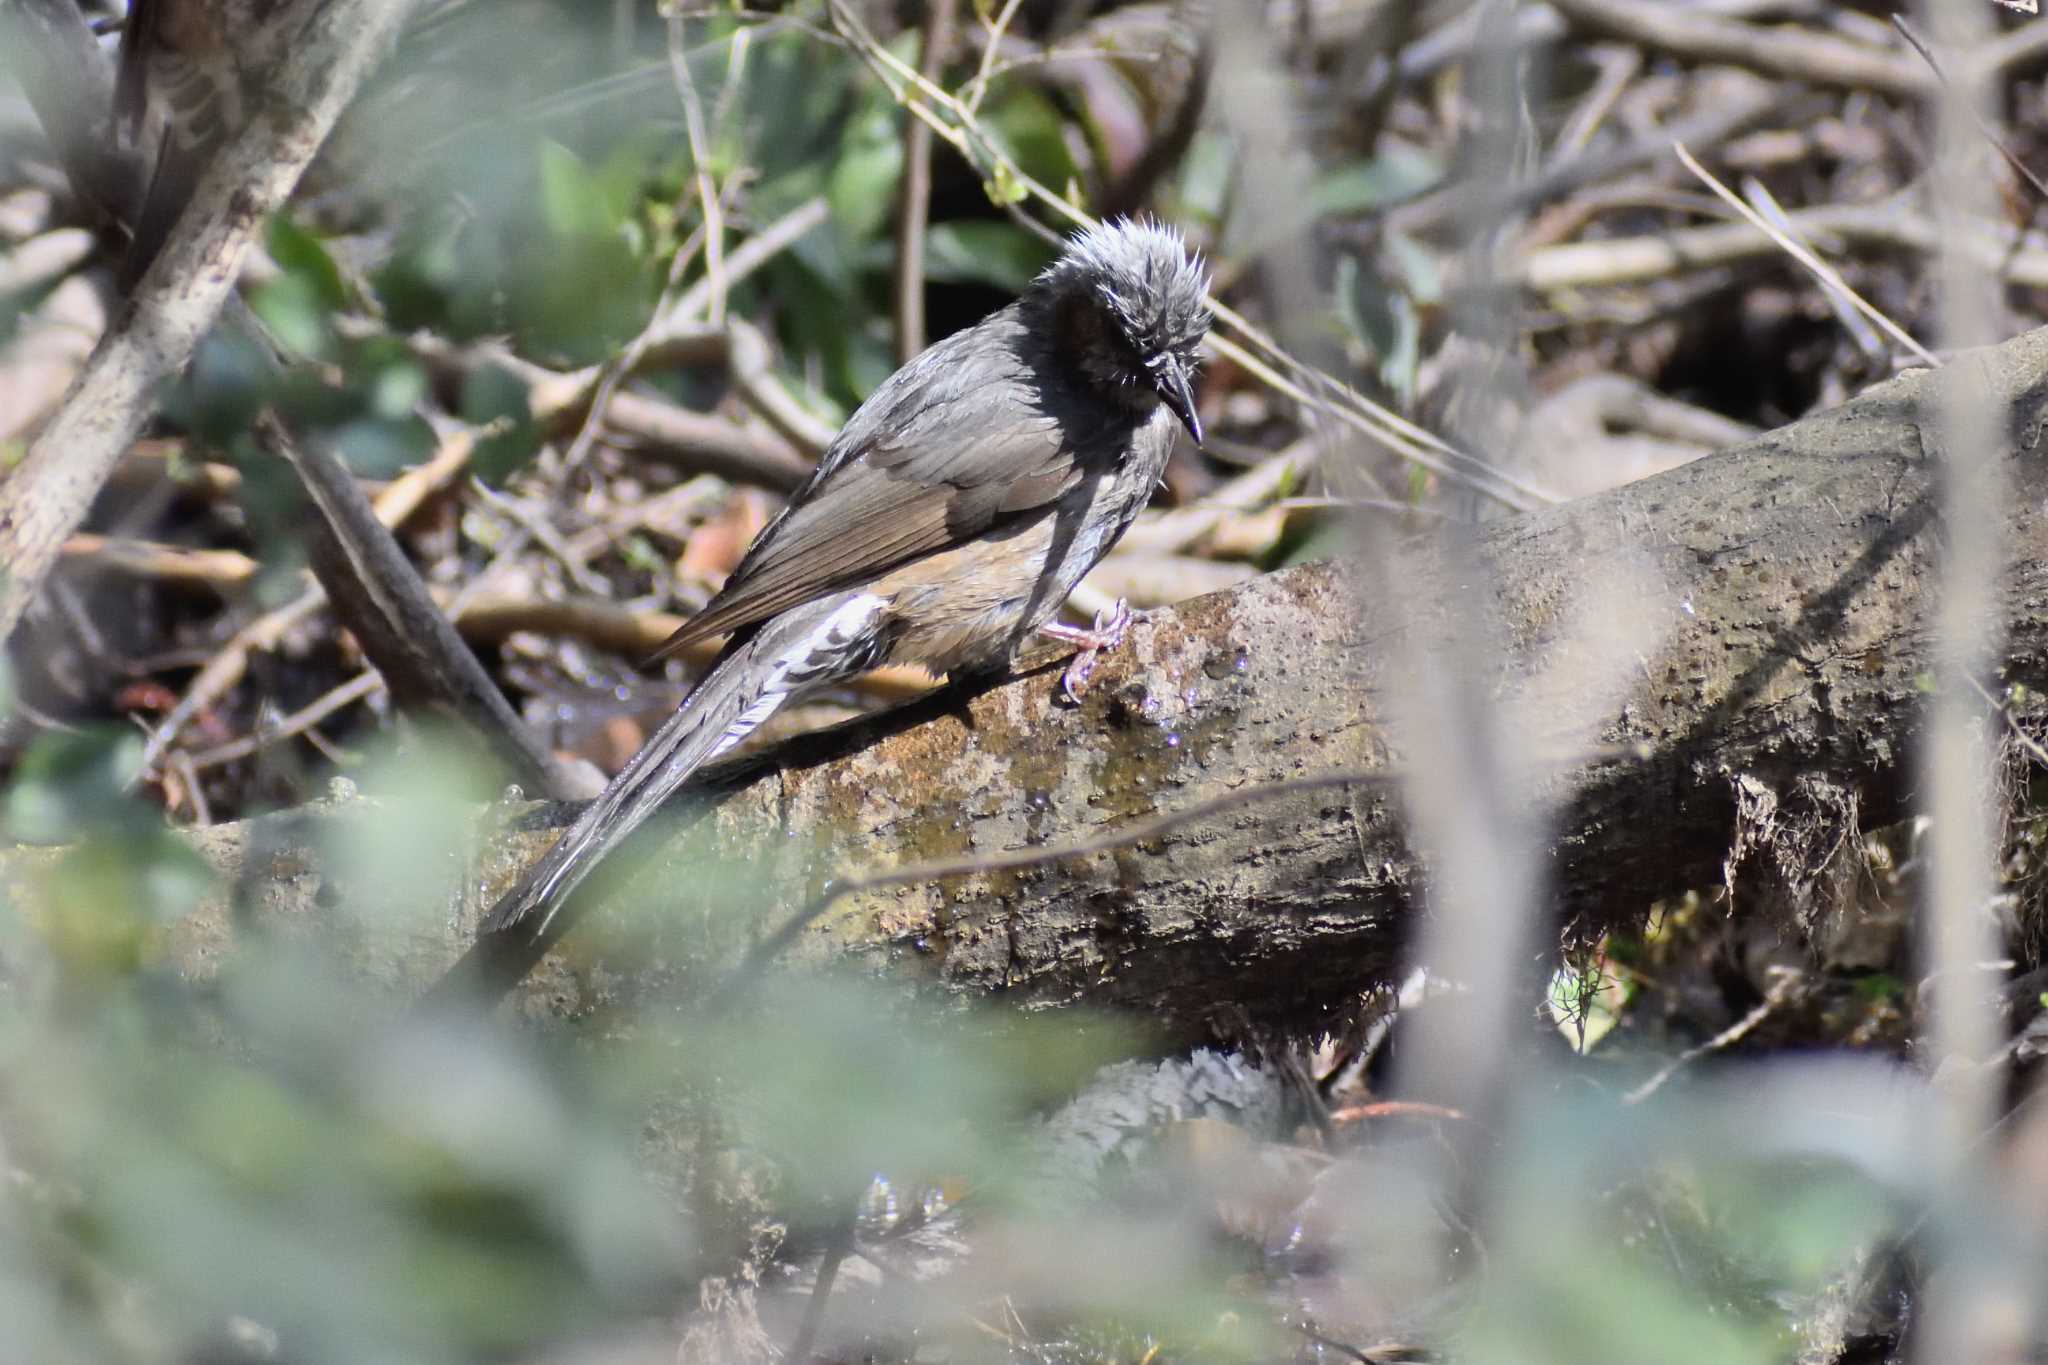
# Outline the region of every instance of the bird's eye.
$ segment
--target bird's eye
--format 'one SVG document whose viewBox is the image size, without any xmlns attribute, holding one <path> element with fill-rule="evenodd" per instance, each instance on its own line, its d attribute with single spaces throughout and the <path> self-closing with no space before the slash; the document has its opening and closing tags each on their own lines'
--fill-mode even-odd
<svg viewBox="0 0 2048 1365">
<path fill-rule="evenodd" d="M 1168 354 L 1163 352 L 1146 358 L 1143 363 L 1148 370 L 1156 370 L 1166 363 L 1169 358 Z"/>
</svg>

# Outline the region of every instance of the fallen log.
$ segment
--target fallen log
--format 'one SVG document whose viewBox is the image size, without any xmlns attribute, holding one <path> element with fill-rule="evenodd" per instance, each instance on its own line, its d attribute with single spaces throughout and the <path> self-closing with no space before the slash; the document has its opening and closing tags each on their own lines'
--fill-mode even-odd
<svg viewBox="0 0 2048 1365">
<path fill-rule="evenodd" d="M 705 791 L 517 987 L 517 1009 L 537 1019 L 596 1018 L 720 983 L 742 952 L 825 886 L 913 861 L 990 859 L 1037 846 L 1108 840 L 1159 813 L 1207 805 L 1206 813 L 1112 848 L 846 894 L 796 934 L 796 957 L 847 962 L 963 997 L 1132 1010 L 1180 1040 L 1248 1019 L 1303 1024 L 1343 1010 L 1391 970 L 1425 879 L 1401 834 L 1399 790 L 1387 781 L 1276 788 L 1321 773 L 1398 772 L 1402 745 L 1385 720 L 1403 631 L 1434 630 L 1467 599 L 1427 549 L 1409 556 L 1403 583 L 1366 583 L 1346 564 L 1308 564 L 1155 614 L 1104 664 L 1079 707 L 1056 703 L 1057 669 L 1044 666 L 972 693 L 960 688 L 721 767 Z M 1534 718 L 1595 702 L 1573 732 L 1605 747 L 1543 781 L 1554 808 L 1552 888 L 1558 909 L 1591 924 L 1638 921 L 1657 898 L 1722 883 L 1746 856 L 1794 890 L 1820 876 L 1846 828 L 1891 820 L 1906 809 L 1926 675 L 1939 425 L 1928 375 L 1916 372 L 1757 440 L 1629 487 L 1489 525 L 1475 545 L 1499 628 L 1491 675 L 1500 702 Z M 220 971 L 251 935 L 307 937 L 395 999 L 413 998 L 457 960 L 489 902 L 567 816 L 562 808 L 478 813 L 472 848 L 450 853 L 439 888 L 416 885 L 417 914 L 361 907 L 368 868 L 332 853 L 335 832 L 389 811 L 360 798 L 190 835 L 231 887 L 164 934 L 167 960 L 195 977 Z M 2040 448 L 2048 383 L 2048 330 L 1973 356 L 2004 409 L 2010 501 L 2004 526 L 2004 677 L 2038 690 L 2048 678 L 2048 464 Z M 1611 610 L 1617 581 L 1649 641 L 1622 677 L 1588 676 L 1572 623 Z M 45 852 L 0 855 L 0 891 L 32 902 Z M 1756 859 L 1766 824 L 1780 843 Z"/>
</svg>

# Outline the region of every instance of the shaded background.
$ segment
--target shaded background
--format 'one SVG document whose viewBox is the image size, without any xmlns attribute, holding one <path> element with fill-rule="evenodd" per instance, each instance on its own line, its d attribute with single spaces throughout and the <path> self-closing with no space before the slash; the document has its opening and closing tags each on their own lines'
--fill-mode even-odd
<svg viewBox="0 0 2048 1365">
<path fill-rule="evenodd" d="M 1841 400 L 1918 358 L 1685 170 L 1673 139 L 1904 332 L 1940 347 L 1944 248 L 1991 284 L 1980 340 L 2038 324 L 2048 266 L 2037 191 L 2046 29 L 1985 5 L 2001 137 L 1941 144 L 1922 96 L 1938 87 L 1878 6 L 1739 0 L 1647 6 L 1548 5 L 959 3 L 932 71 L 975 158 L 939 140 L 922 194 L 920 325 L 894 284 L 911 121 L 879 73 L 923 60 L 937 5 L 701 7 L 467 0 L 429 4 L 316 166 L 243 289 L 255 313 L 304 363 L 277 379 L 228 336 L 210 342 L 111 485 L 7 657 L 4 822 L 14 840 L 47 845 L 51 912 L 0 911 L 4 936 L 0 1353 L 17 1360 L 934 1360 L 1841 1359 L 1907 1355 L 1930 1301 L 2013 1356 L 2041 1349 L 2043 1126 L 2028 1099 L 2041 1002 L 2035 757 L 2008 693 L 1986 715 L 2006 801 L 1980 816 L 1999 880 L 1964 908 L 1987 947 L 1962 987 L 2005 1010 L 1995 1053 L 1962 1057 L 1925 1044 L 1937 965 L 1916 940 L 1928 825 L 1853 830 L 1827 915 L 1736 905 L 1736 879 L 1644 910 L 1641 931 L 1561 945 L 1536 921 L 1544 832 L 1523 733 L 1480 692 L 1486 613 L 1392 705 L 1433 781 L 1410 795 L 1419 841 L 1451 872 L 1407 983 L 1360 981 L 1356 1018 L 1334 1037 L 1222 1036 L 1219 1051 L 1155 1060 L 1140 1023 L 964 1013 L 865 979 L 772 981 L 715 1019 L 691 1002 L 566 1033 L 468 1019 L 391 1019 L 351 987 L 347 965 L 282 941 L 200 989 L 164 969 L 157 939 L 209 876 L 169 831 L 318 801 L 338 775 L 379 801 L 349 855 L 389 886 L 346 907 L 364 940 L 447 917 L 471 813 L 506 781 L 459 741 L 399 716 L 375 667 L 308 589 L 303 495 L 248 434 L 264 406 L 339 454 L 372 496 L 445 461 L 399 535 L 418 570 L 551 750 L 613 772 L 688 687 L 692 661 L 644 675 L 636 659 L 708 596 L 835 424 L 894 367 L 907 330 L 936 338 L 1004 304 L 1051 258 L 1064 223 L 1037 192 L 1174 221 L 1211 262 L 1217 295 L 1304 364 L 1286 389 L 1219 353 L 1199 386 L 1207 450 L 1180 449 L 1154 507 L 1077 602 L 1169 603 L 1319 554 L 1358 555 L 1399 596 L 1403 542 L 1639 478 Z M 112 315 L 119 239 L 72 188 L 25 103 L 0 83 L 0 463 L 17 460 Z M 1961 1067 L 2002 1097 L 1961 1151 L 1928 1130 Z M 1987 196 L 1978 251 L 1944 228 L 1936 151 Z M 920 686 L 892 676 L 802 710 L 791 725 L 835 720 Z M 1616 659 L 1653 584 L 1613 584 Z M 550 407 L 551 384 L 600 366 L 594 406 Z M 1417 420 L 1443 448 L 1394 444 L 1367 403 Z M 765 337 L 765 378 L 744 363 L 732 318 Z M 707 917 L 746 868 L 704 870 Z"/>
</svg>

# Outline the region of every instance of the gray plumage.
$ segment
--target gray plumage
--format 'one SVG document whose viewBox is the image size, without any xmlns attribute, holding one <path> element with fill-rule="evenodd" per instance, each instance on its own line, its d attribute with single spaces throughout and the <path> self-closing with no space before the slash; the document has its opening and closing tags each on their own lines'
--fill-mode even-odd
<svg viewBox="0 0 2048 1365">
<path fill-rule="evenodd" d="M 1176 419 L 1200 441 L 1190 382 L 1208 324 L 1204 271 L 1170 227 L 1126 220 L 1081 234 L 1016 303 L 929 348 L 885 381 L 850 418 L 811 476 L 756 539 L 720 592 L 662 648 L 661 655 L 717 634 L 732 636 L 723 654 L 673 716 L 484 920 L 489 933 L 540 915 L 539 933 L 600 857 L 645 821 L 698 767 L 735 746 L 789 700 L 884 664 L 919 664 L 938 674 L 1003 665 L 1052 615 L 1143 509 L 1172 449 Z"/>
<path fill-rule="evenodd" d="M 131 291 L 160 250 L 218 147 L 239 129 L 247 117 L 275 30 L 270 26 L 285 10 L 284 0 L 131 0 L 121 43 L 115 93 L 115 124 L 124 137 L 154 155 L 151 176 L 133 215 L 131 243 L 121 265 L 117 284 L 124 293 Z"/>
</svg>

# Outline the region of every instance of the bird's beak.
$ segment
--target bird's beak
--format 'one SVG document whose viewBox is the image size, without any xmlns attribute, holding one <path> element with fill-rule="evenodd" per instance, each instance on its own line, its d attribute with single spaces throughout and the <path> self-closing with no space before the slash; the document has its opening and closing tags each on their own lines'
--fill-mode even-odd
<svg viewBox="0 0 2048 1365">
<path fill-rule="evenodd" d="M 1159 367 L 1155 380 L 1157 391 L 1162 401 L 1186 428 L 1198 448 L 1204 440 L 1201 425 L 1196 409 L 1190 379 L 1184 366 L 1175 358 L 1169 357 Z"/>
</svg>

